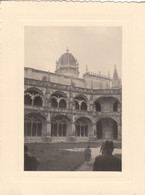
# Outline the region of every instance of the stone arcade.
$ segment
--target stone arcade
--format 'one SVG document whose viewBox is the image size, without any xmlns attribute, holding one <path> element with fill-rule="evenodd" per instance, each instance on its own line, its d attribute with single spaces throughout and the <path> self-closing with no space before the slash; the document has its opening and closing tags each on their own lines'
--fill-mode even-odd
<svg viewBox="0 0 145 195">
<path fill-rule="evenodd" d="M 114 70 L 113 79 L 110 75 L 106 76 L 89 72 L 87 68 L 83 78 L 79 78 L 79 64 L 72 54 L 67 50 L 59 59 L 56 63 L 56 69 L 55 73 L 48 72 L 25 67 L 25 75 L 24 110 L 24 132 L 25 142 L 83 142 L 96 141 L 110 139 L 115 141 L 121 141 L 121 107 L 122 97 L 121 82 L 118 76 L 116 66 Z"/>
</svg>

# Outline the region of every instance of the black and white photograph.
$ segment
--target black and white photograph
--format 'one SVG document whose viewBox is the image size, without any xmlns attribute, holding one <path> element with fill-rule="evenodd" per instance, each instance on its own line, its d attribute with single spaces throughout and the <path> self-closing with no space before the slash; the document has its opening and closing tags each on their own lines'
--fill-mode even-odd
<svg viewBox="0 0 145 195">
<path fill-rule="evenodd" d="M 122 76 L 122 26 L 25 26 L 24 31 L 24 171 L 99 171 L 122 172 Z"/>
</svg>

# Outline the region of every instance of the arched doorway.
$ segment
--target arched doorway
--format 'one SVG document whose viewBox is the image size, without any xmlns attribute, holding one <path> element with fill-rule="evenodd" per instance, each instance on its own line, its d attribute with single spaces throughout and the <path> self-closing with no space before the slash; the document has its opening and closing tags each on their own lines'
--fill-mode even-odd
<svg viewBox="0 0 145 195">
<path fill-rule="evenodd" d="M 96 125 L 97 131 L 97 139 L 117 139 L 118 137 L 118 126 L 116 121 L 110 118 L 103 118 L 99 120 Z"/>
</svg>

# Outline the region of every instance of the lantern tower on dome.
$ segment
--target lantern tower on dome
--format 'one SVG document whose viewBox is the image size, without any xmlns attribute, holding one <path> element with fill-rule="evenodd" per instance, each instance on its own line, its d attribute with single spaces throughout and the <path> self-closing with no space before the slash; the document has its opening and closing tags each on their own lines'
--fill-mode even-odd
<svg viewBox="0 0 145 195">
<path fill-rule="evenodd" d="M 56 69 L 55 73 L 60 74 L 61 74 L 72 77 L 77 77 L 78 79 L 79 75 L 79 64 L 76 58 L 70 53 L 68 48 L 67 48 L 65 53 L 62 55 L 61 56 L 57 62 L 56 60 Z"/>
</svg>

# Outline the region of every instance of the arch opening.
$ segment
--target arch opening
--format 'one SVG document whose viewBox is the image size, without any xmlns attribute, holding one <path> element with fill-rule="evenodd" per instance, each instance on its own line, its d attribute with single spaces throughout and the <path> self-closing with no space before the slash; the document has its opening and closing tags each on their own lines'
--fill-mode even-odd
<svg viewBox="0 0 145 195">
<path fill-rule="evenodd" d="M 67 135 L 67 131 L 69 119 L 64 116 L 58 116 L 54 117 L 51 121 L 51 136 L 54 137 L 66 137 Z"/>
<path fill-rule="evenodd" d="M 30 96 L 31 95 L 25 94 L 24 99 L 24 104 L 27 105 L 32 105 L 32 100 Z"/>
<path fill-rule="evenodd" d="M 27 88 L 29 89 L 25 90 L 24 99 L 24 104 L 27 105 L 42 106 L 43 102 L 42 97 L 43 94 L 39 89 L 35 88 Z"/>
<path fill-rule="evenodd" d="M 115 103 L 113 105 L 113 110 L 114 112 L 118 112 L 119 110 L 119 105 L 120 107 L 119 101 L 115 101 Z"/>
<path fill-rule="evenodd" d="M 30 116 L 26 116 L 24 122 L 24 136 L 27 137 L 41 137 L 42 133 L 42 119 L 38 118 L 34 115 L 28 115 Z"/>
<path fill-rule="evenodd" d="M 51 105 L 53 108 L 57 108 L 57 100 L 55 98 L 51 98 Z"/>
<path fill-rule="evenodd" d="M 76 124 L 75 122 L 76 137 L 88 137 L 89 127 L 90 129 L 91 123 L 90 119 L 82 117 L 82 118 L 77 119 Z"/>
<path fill-rule="evenodd" d="M 100 119 L 97 123 L 96 125 L 97 131 L 97 139 L 118 139 L 118 126 L 116 121 L 110 118 L 102 118 L 104 119 Z"/>
<path fill-rule="evenodd" d="M 34 99 L 33 105 L 38 106 L 42 106 L 42 98 L 40 96 L 36 96 Z"/>
<path fill-rule="evenodd" d="M 87 110 L 87 106 L 86 102 L 82 102 L 81 105 L 81 110 L 87 111 L 85 110 Z"/>
<path fill-rule="evenodd" d="M 66 108 L 67 106 L 67 102 L 66 98 L 67 98 L 66 94 L 59 92 L 55 92 L 51 95 L 50 100 L 51 98 L 51 106 L 54 108 Z"/>
<path fill-rule="evenodd" d="M 67 106 L 66 101 L 67 100 L 62 99 L 61 99 L 59 103 L 59 108 L 66 108 L 66 104 Z"/>
<path fill-rule="evenodd" d="M 75 109 L 78 110 L 87 111 L 87 98 L 86 97 L 82 95 L 79 95 L 74 98 Z"/>
<path fill-rule="evenodd" d="M 101 112 L 101 106 L 99 102 L 95 102 L 95 107 L 97 112 Z"/>
</svg>

